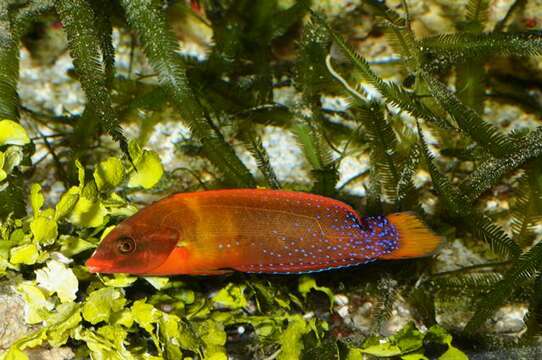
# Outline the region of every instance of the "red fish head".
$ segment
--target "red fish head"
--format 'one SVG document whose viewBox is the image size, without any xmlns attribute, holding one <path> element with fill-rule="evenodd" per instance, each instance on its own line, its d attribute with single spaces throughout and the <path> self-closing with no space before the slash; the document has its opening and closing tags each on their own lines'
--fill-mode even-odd
<svg viewBox="0 0 542 360">
<path fill-rule="evenodd" d="M 164 263 L 175 247 L 180 238 L 179 230 L 146 222 L 136 216 L 128 219 L 121 223 L 104 238 L 92 256 L 87 260 L 86 265 L 90 272 L 109 273 L 147 274 Z"/>
</svg>

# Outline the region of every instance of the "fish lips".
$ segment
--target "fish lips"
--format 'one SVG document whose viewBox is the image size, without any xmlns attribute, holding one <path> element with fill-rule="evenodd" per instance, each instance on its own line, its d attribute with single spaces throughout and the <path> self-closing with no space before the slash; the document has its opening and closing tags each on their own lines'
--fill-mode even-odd
<svg viewBox="0 0 542 360">
<path fill-rule="evenodd" d="M 85 263 L 86 266 L 90 273 L 107 273 L 111 272 L 112 269 L 114 264 L 112 261 L 107 261 L 99 259 L 93 257 L 96 252 L 94 252 L 94 253 Z"/>
</svg>

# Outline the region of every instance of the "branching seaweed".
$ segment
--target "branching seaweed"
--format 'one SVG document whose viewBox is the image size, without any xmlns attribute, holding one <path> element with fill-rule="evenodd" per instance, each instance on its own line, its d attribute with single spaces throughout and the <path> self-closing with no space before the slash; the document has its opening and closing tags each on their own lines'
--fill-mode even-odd
<svg viewBox="0 0 542 360">
<path fill-rule="evenodd" d="M 128 156 L 127 141 L 112 106 L 112 101 L 107 86 L 107 79 L 104 67 L 106 58 L 102 57 L 103 53 L 100 47 L 100 36 L 94 25 L 96 16 L 91 6 L 85 0 L 56 0 L 55 7 L 63 24 L 67 34 L 70 46 L 70 53 L 73 59 L 75 68 L 80 77 L 80 81 L 88 100 L 89 106 L 87 110 L 89 114 L 86 118 L 87 123 L 80 124 L 87 129 L 83 134 L 96 132 L 95 126 L 100 125 L 119 143 L 124 153 Z M 98 119 L 98 124 L 93 124 L 94 118 Z"/>
<path fill-rule="evenodd" d="M 226 143 L 222 135 L 213 127 L 208 116 L 204 112 L 194 95 L 187 79 L 185 67 L 182 60 L 176 52 L 177 45 L 173 36 L 167 25 L 163 15 L 158 8 L 153 5 L 151 1 L 139 0 L 137 1 L 122 1 L 129 22 L 138 32 L 149 60 L 158 73 L 161 82 L 179 111 L 194 133 L 202 142 L 206 156 L 223 172 L 230 184 L 241 186 L 254 186 L 254 180 L 252 176 L 236 155 L 232 148 Z"/>
<path fill-rule="evenodd" d="M 0 67 L 2 70 L 0 73 L 0 118 L 15 119 L 19 118 L 18 107 L 18 99 L 16 86 L 18 81 L 19 65 L 18 40 L 14 38 L 9 20 L 8 3 L 4 2 L 0 5 Z"/>
</svg>

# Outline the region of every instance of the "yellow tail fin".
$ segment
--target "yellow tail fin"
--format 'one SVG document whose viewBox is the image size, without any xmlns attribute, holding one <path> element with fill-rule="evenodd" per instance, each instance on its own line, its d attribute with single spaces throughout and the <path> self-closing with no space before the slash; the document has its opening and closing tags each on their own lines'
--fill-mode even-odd
<svg viewBox="0 0 542 360">
<path fill-rule="evenodd" d="M 396 228 L 399 235 L 399 247 L 392 252 L 378 259 L 392 259 L 411 258 L 427 256 L 433 255 L 442 243 L 442 238 L 436 235 L 412 212 L 404 212 L 387 215 L 387 218 Z"/>
</svg>

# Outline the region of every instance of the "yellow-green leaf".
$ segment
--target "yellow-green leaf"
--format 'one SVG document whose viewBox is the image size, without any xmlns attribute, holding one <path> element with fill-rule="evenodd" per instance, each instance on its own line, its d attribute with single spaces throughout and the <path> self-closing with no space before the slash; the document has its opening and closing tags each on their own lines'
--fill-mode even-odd
<svg viewBox="0 0 542 360">
<path fill-rule="evenodd" d="M 160 290 L 167 286 L 169 283 L 169 278 L 165 277 L 156 276 L 152 277 L 153 276 L 144 277 L 144 279 L 152 285 L 155 289 Z"/>
<path fill-rule="evenodd" d="M 69 236 L 63 235 L 60 239 L 61 246 L 61 250 L 60 250 L 62 254 L 68 257 L 72 257 L 72 256 L 89 249 L 96 247 L 96 245 L 92 243 L 78 237 L 74 236 Z"/>
<path fill-rule="evenodd" d="M 468 360 L 468 358 L 463 352 L 456 348 L 450 345 L 449 349 L 442 355 L 437 359 L 439 360 Z"/>
<path fill-rule="evenodd" d="M 3 355 L 2 360 L 29 360 L 28 354 L 27 356 L 23 351 L 19 350 L 15 345 L 10 347 L 8 351 Z"/>
<path fill-rule="evenodd" d="M 65 344 L 68 340 L 72 329 L 76 328 L 81 322 L 81 315 L 80 304 L 71 302 L 61 304 L 56 308 L 56 312 L 47 319 L 47 338 L 50 345 L 54 347 L 59 347 Z"/>
<path fill-rule="evenodd" d="M 181 333 L 179 328 L 179 324 L 181 320 L 178 316 L 171 314 L 164 313 L 160 320 L 160 324 L 159 329 L 161 337 L 165 346 L 165 349 L 169 359 L 182 359 L 182 353 L 180 348 L 181 338 Z"/>
<path fill-rule="evenodd" d="M 103 205 L 100 201 L 93 201 L 83 196 L 81 196 L 78 200 L 70 216 L 70 222 L 76 225 L 87 227 L 97 227 L 102 225 L 104 221 L 104 218 L 107 213 L 107 211 Z"/>
<path fill-rule="evenodd" d="M 19 294 L 21 295 L 24 300 L 26 305 L 25 316 L 25 322 L 29 324 L 36 324 L 41 322 L 49 316 L 49 311 L 54 308 L 54 303 L 50 301 L 49 296 L 41 289 L 32 282 L 26 281 L 18 285 L 16 289 Z"/>
<path fill-rule="evenodd" d="M 10 253 L 10 262 L 13 264 L 23 264 L 30 265 L 34 264 L 37 260 L 39 256 L 38 249 L 36 245 L 32 243 L 33 244 L 26 244 L 11 248 Z"/>
<path fill-rule="evenodd" d="M 133 276 L 129 276 L 125 274 L 115 274 L 111 277 L 104 277 L 103 280 L 104 284 L 111 287 L 121 287 L 119 288 L 127 287 L 134 283 L 137 279 L 137 277 Z"/>
<path fill-rule="evenodd" d="M 34 183 L 31 185 L 30 196 L 30 201 L 34 216 L 38 215 L 40 210 L 44 203 L 44 198 L 41 192 L 41 187 L 38 183 Z"/>
<path fill-rule="evenodd" d="M 124 331 L 111 331 L 108 325 L 100 328 L 96 331 L 79 327 L 73 331 L 73 338 L 77 340 L 84 341 L 90 352 L 92 359 L 106 360 L 131 360 L 136 358 L 123 346 L 123 341 Z M 109 339 L 111 337 L 116 337 L 113 340 Z"/>
<path fill-rule="evenodd" d="M 76 204 L 79 198 L 80 189 L 76 186 L 72 187 L 66 192 L 62 195 L 59 201 L 56 205 L 55 210 L 55 220 L 58 220 L 68 215 L 72 210 Z"/>
<path fill-rule="evenodd" d="M 212 360 L 226 360 L 228 359 L 227 355 L 223 352 L 217 352 L 219 353 L 215 353 L 207 357 L 207 359 Z"/>
<path fill-rule="evenodd" d="M 124 178 L 124 168 L 122 163 L 120 159 L 113 157 L 111 157 L 97 165 L 94 171 L 94 177 L 97 187 L 101 190 L 114 188 L 122 182 Z"/>
<path fill-rule="evenodd" d="M 137 164 L 140 160 L 143 151 L 140 146 L 136 140 L 130 140 L 128 145 L 129 151 L 130 156 L 133 162 Z"/>
<path fill-rule="evenodd" d="M 370 346 L 366 348 L 361 350 L 364 354 L 365 353 L 380 357 L 388 357 L 400 355 L 402 352 L 400 348 L 396 345 L 387 342 L 379 344 Z"/>
<path fill-rule="evenodd" d="M 363 360 L 364 355 L 363 354 L 360 349 L 355 348 L 351 348 L 353 349 L 350 349 L 346 358 L 346 360 Z"/>
<path fill-rule="evenodd" d="M 304 298 L 313 290 L 318 291 L 325 293 L 328 297 L 330 302 L 330 306 L 332 306 L 334 302 L 334 295 L 330 288 L 322 286 L 318 286 L 314 278 L 307 275 L 304 275 L 299 278 L 298 290 Z"/>
<path fill-rule="evenodd" d="M 80 160 L 76 160 L 75 163 L 77 170 L 78 174 L 79 188 L 81 189 L 84 187 L 85 183 L 85 172 L 84 168 L 80 162 L 78 161 Z"/>
<path fill-rule="evenodd" d="M 279 354 L 278 359 L 284 360 L 291 359 L 296 359 L 300 358 L 302 350 L 305 348 L 302 339 L 303 335 L 307 334 L 311 329 L 301 315 L 296 315 L 288 318 L 288 327 L 281 335 L 279 339 L 282 349 L 281 353 Z"/>
<path fill-rule="evenodd" d="M 163 167 L 160 161 L 158 154 L 152 151 L 144 150 L 138 161 L 135 163 L 136 169 L 130 175 L 128 183 L 128 187 L 132 188 L 137 187 L 141 187 L 148 189 L 156 185 L 163 175 Z"/>
<path fill-rule="evenodd" d="M 244 295 L 245 285 L 236 285 L 229 283 L 226 287 L 222 288 L 213 298 L 214 302 L 231 309 L 238 309 L 246 307 L 248 303 Z"/>
<path fill-rule="evenodd" d="M 7 173 L 11 173 L 11 172 L 16 166 L 20 165 L 24 158 L 24 154 L 22 149 L 17 146 L 9 146 L 4 153 L 4 161 L 3 168 Z"/>
<path fill-rule="evenodd" d="M 55 221 L 44 216 L 36 216 L 30 224 L 30 228 L 36 242 L 48 245 L 54 243 L 58 235 L 58 229 L 56 221 Z"/>
<path fill-rule="evenodd" d="M 108 321 L 112 313 L 122 310 L 126 302 L 122 292 L 116 288 L 106 287 L 94 291 L 88 296 L 83 307 L 82 312 L 84 319 L 93 324 L 96 324 L 102 321 Z"/>
<path fill-rule="evenodd" d="M 428 358 L 422 354 L 416 353 L 412 353 L 414 354 L 409 354 L 403 355 L 401 356 L 401 360 L 429 360 L 429 358 Z"/>
<path fill-rule="evenodd" d="M 0 152 L 0 182 L 7 178 L 7 173 L 3 169 L 5 158 L 5 156 L 3 152 Z"/>
<path fill-rule="evenodd" d="M 153 333 L 153 324 L 157 322 L 160 318 L 160 313 L 153 305 L 146 303 L 146 299 L 142 299 L 134 302 L 131 308 L 133 317 L 136 322 L 144 329 L 149 333 Z"/>
<path fill-rule="evenodd" d="M 25 129 L 18 123 L 14 121 L 5 119 L 0 121 L 0 146 L 7 145 L 19 145 L 21 146 L 29 143 L 30 139 Z"/>
</svg>

